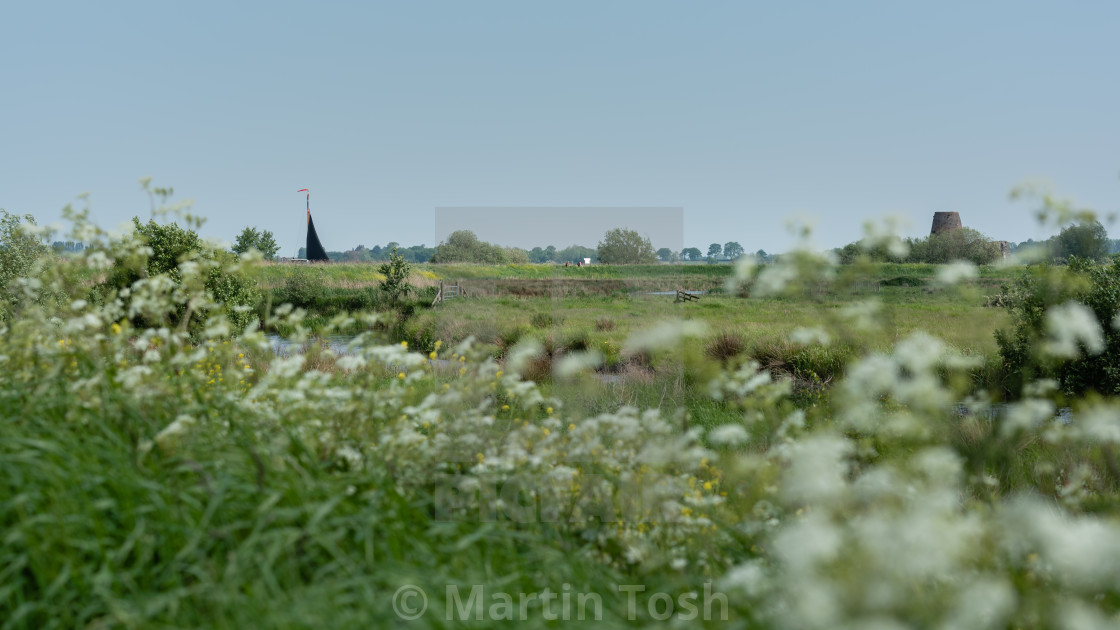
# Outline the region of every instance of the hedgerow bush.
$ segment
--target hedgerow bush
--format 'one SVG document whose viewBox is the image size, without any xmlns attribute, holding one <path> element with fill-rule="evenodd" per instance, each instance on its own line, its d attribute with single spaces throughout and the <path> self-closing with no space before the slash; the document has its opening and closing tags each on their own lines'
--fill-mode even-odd
<svg viewBox="0 0 1120 630">
<path fill-rule="evenodd" d="M 261 297 L 255 280 L 249 277 L 235 255 L 205 242 L 192 230 L 173 223 L 161 224 L 152 219 L 145 223 L 134 217 L 132 221 L 135 230 L 106 245 L 108 252 L 101 252 L 106 257 L 114 253 L 105 278 L 95 289 L 92 297 L 99 302 L 117 301 L 136 325 L 182 327 L 197 333 L 212 313 L 221 311 L 225 322 L 240 331 L 257 319 L 254 310 Z M 190 284 L 196 284 L 207 294 L 207 300 L 187 300 L 184 291 Z M 176 303 L 176 309 L 165 310 L 160 303 L 148 304 L 162 294 L 169 294 Z M 148 283 L 139 283 L 143 279 L 153 280 Z"/>
<path fill-rule="evenodd" d="M 32 271 L 36 262 L 47 255 L 49 251 L 43 240 L 36 232 L 36 225 L 34 217 L 30 215 L 18 216 L 0 208 L 0 319 L 6 318 L 12 305 L 20 300 L 23 292 L 17 279 L 33 277 Z"/>
<path fill-rule="evenodd" d="M 1112 395 L 1120 394 L 1120 272 L 1120 261 L 1100 262 L 1089 259 L 1072 257 L 1065 267 L 1043 265 L 1032 267 L 1014 286 L 1004 287 L 1003 301 L 1013 317 L 1013 329 L 997 331 L 997 340 L 1005 368 L 1013 380 L 1013 387 L 1034 378 L 1050 378 L 1055 380 L 1062 391 L 1070 396 L 1092 391 Z"/>
<path fill-rule="evenodd" d="M 436 339 L 424 352 L 371 331 L 382 315 L 359 316 L 365 330 L 342 349 L 277 356 L 259 328 L 234 329 L 206 286 L 199 261 L 177 259 L 178 283 L 166 272 L 139 274 L 127 287 L 129 299 L 89 300 L 89 275 L 152 256 L 143 239 L 84 238 L 95 247 L 31 271 L 32 279 L 65 297 L 61 304 L 29 302 L 4 323 L 0 346 L 0 614 L 4 627 L 298 627 L 395 625 L 394 593 L 409 584 L 426 590 L 433 606 L 409 625 L 444 628 L 459 623 L 444 617 L 446 585 L 481 585 L 506 592 L 591 592 L 601 595 L 603 627 L 663 625 L 780 628 L 1105 628 L 1120 612 L 1120 477 L 1114 456 L 1120 437 L 1120 407 L 1113 398 L 1065 396 L 1051 379 L 1026 376 L 1018 400 L 999 408 L 967 378 L 978 362 L 925 333 L 905 335 L 884 348 L 851 347 L 827 395 L 802 405 L 790 380 L 750 360 L 722 366 L 702 351 L 707 332 L 698 322 L 666 320 L 630 336 L 618 353 L 676 367 L 693 394 L 724 410 L 721 422 L 704 426 L 672 403 L 581 413 L 581 383 L 606 355 L 593 347 L 546 362 L 547 350 L 529 335 L 507 350 L 500 364 L 470 340 L 452 349 Z M 834 261 L 802 251 L 757 272 L 744 260 L 731 284 L 751 281 L 753 297 L 774 296 L 838 278 Z M 878 324 L 870 301 L 790 336 L 822 365 L 832 366 L 832 341 Z M 643 594 L 635 611 L 618 588 L 625 583 L 677 598 L 715 590 L 724 596 L 710 619 L 660 615 Z M 1040 313 L 1045 351 L 1097 348 L 1072 310 L 1047 297 Z M 264 326 L 289 328 L 295 341 L 306 339 L 302 313 L 288 304 L 266 312 Z M 211 313 L 198 332 L 167 325 L 185 304 Z M 1052 278 L 1055 295 L 1084 294 L 1071 275 Z M 523 625 L 554 626 L 538 598 Z M 546 388 L 525 378 L 545 365 L 557 382 Z M 339 315 L 325 331 L 352 329 L 355 319 Z"/>
</svg>

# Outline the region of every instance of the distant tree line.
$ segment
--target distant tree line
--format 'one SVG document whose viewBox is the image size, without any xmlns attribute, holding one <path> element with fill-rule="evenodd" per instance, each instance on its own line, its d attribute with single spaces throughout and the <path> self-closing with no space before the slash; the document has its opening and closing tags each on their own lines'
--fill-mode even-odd
<svg viewBox="0 0 1120 630">
<path fill-rule="evenodd" d="M 897 239 L 893 242 L 881 241 L 870 246 L 862 242 L 851 243 L 836 250 L 841 263 L 850 263 L 862 258 L 880 262 L 900 262 L 941 264 L 957 260 L 966 260 L 976 264 L 989 264 L 1002 257 L 1000 244 L 972 228 L 960 228 L 922 238 Z M 1074 257 L 1099 261 L 1120 250 L 1120 241 L 1108 239 L 1107 232 L 1101 223 L 1095 220 L 1066 226 L 1056 235 L 1044 241 L 1031 240 L 1008 244 L 1011 254 L 1029 248 L 1042 250 L 1044 257 L 1056 262 L 1066 262 Z"/>
<path fill-rule="evenodd" d="M 389 260 L 394 248 L 404 261 L 411 263 L 445 263 L 466 262 L 486 264 L 543 263 L 574 263 L 587 260 L 597 263 L 617 264 L 671 262 L 709 262 L 732 261 L 745 254 L 744 248 L 737 242 L 731 241 L 724 244 L 713 243 L 707 248 L 707 257 L 700 248 L 692 247 L 676 251 L 666 247 L 654 250 L 648 239 L 631 230 L 618 228 L 608 231 L 596 248 L 574 244 L 561 249 L 553 245 L 534 247 L 528 250 L 515 247 L 505 247 L 482 241 L 471 230 L 460 230 L 452 233 L 441 243 L 435 247 L 420 245 L 405 247 L 396 242 L 368 247 L 361 245 L 346 251 L 327 251 L 329 259 L 336 262 L 383 262 Z M 266 254 L 266 259 L 271 259 L 267 249 L 255 239 L 268 237 L 264 245 L 274 244 L 271 232 L 257 233 L 254 228 L 246 228 L 233 251 L 240 253 L 252 246 Z M 773 257 L 760 249 L 754 255 L 762 261 L 772 261 Z M 306 249 L 302 247 L 298 250 L 297 258 L 306 258 Z"/>
<path fill-rule="evenodd" d="M 899 262 L 940 264 L 960 260 L 966 260 L 978 265 L 989 264 L 1001 257 L 1001 251 L 999 243 L 973 229 L 963 227 L 941 233 L 919 238 L 898 239 L 894 242 L 882 241 L 869 246 L 863 242 L 855 242 L 835 250 L 842 264 L 849 264 L 862 258 L 878 262 Z"/>
<path fill-rule="evenodd" d="M 1120 239 L 1109 239 L 1106 229 L 1100 222 L 1096 220 L 1074 224 L 1063 228 L 1060 233 L 1043 241 L 1028 240 L 1023 242 L 1011 244 L 1011 252 L 1017 252 L 1029 249 L 1042 251 L 1054 260 L 1062 262 L 1067 261 L 1072 257 L 1100 260 L 1110 255 L 1120 253 Z"/>
<path fill-rule="evenodd" d="M 54 241 L 52 244 L 52 249 L 57 252 L 61 252 L 76 253 L 81 252 L 85 249 L 85 245 L 81 242 L 69 241 Z"/>
</svg>

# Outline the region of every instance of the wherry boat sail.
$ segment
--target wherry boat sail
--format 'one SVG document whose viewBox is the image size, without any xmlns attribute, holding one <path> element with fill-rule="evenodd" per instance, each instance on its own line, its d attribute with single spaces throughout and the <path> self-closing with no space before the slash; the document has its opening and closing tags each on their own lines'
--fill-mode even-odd
<svg viewBox="0 0 1120 630">
<path fill-rule="evenodd" d="M 306 259 L 309 261 L 328 261 L 329 259 L 318 237 L 310 211 L 310 194 L 309 189 L 301 189 L 296 192 L 307 192 L 307 225 L 306 248 Z"/>
</svg>

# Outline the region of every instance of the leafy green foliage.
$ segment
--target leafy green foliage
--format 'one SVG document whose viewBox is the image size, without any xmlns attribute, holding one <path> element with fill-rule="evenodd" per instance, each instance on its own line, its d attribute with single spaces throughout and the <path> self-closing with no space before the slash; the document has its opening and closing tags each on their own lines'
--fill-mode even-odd
<svg viewBox="0 0 1120 630">
<path fill-rule="evenodd" d="M 606 232 L 603 240 L 598 244 L 597 255 L 599 262 L 607 264 L 648 264 L 657 262 L 657 256 L 649 239 L 640 235 L 637 231 L 621 228 L 614 228 Z"/>
<path fill-rule="evenodd" d="M 265 260 L 274 260 L 279 248 L 271 231 L 265 230 L 258 231 L 255 227 L 245 227 L 238 236 L 232 248 L 233 252 L 239 255 L 246 253 L 251 249 L 258 250 Z"/>
<path fill-rule="evenodd" d="M 1012 395 L 1018 395 L 1022 385 L 1034 378 L 1053 378 L 1066 395 L 1080 395 L 1090 390 L 1109 395 L 1120 395 L 1120 334 L 1114 322 L 1120 311 L 1120 260 L 1103 263 L 1075 257 L 1070 259 L 1068 268 L 1046 265 L 1031 267 L 1015 284 L 1004 288 L 1004 300 L 1013 318 L 1013 329 L 996 332 L 1001 358 L 1009 378 L 1008 387 Z M 1104 338 L 1103 350 L 1092 350 L 1081 343 L 1077 358 L 1048 356 L 1044 351 L 1047 338 L 1053 335 L 1051 329 L 1060 324 L 1076 325 L 1070 322 L 1054 321 L 1059 306 L 1072 302 L 1088 307 L 1095 321 L 1087 324 L 1092 331 L 1093 326 Z"/>
<path fill-rule="evenodd" d="M 694 261 L 702 260 L 703 255 L 700 249 L 695 247 L 683 248 L 680 255 L 683 260 Z"/>
<path fill-rule="evenodd" d="M 450 234 L 444 242 L 439 245 L 431 259 L 432 263 L 480 263 L 493 264 L 524 263 L 529 262 L 529 256 L 525 251 L 517 248 L 503 248 L 493 244 L 482 241 L 470 230 L 460 230 Z"/>
<path fill-rule="evenodd" d="M 37 225 L 32 215 L 17 216 L 0 208 L 0 316 L 7 310 L 2 303 L 14 301 L 19 293 L 14 280 L 30 275 L 37 260 L 50 252 L 40 237 L 24 228 Z"/>
<path fill-rule="evenodd" d="M 1064 227 L 1059 234 L 1052 239 L 1053 256 L 1059 260 L 1068 260 L 1075 257 L 1093 260 L 1101 260 L 1108 255 L 1110 247 L 1107 231 L 1098 220 L 1084 221 Z"/>
<path fill-rule="evenodd" d="M 400 255 L 394 249 L 391 253 L 389 261 L 380 265 L 378 270 L 384 277 L 379 288 L 382 295 L 391 303 L 395 303 L 416 289 L 407 281 L 411 270 L 411 265 Z"/>
<path fill-rule="evenodd" d="M 737 242 L 731 241 L 724 244 L 723 249 L 723 255 L 727 258 L 733 260 L 737 259 L 745 253 L 744 247 Z"/>
<path fill-rule="evenodd" d="M 98 300 L 121 299 L 130 305 L 134 324 L 182 326 L 198 331 L 213 312 L 221 312 L 236 329 L 241 330 L 256 318 L 252 312 L 260 298 L 256 283 L 241 270 L 232 254 L 212 247 L 201 239 L 196 232 L 173 223 L 160 224 L 151 219 L 146 224 L 134 217 L 135 234 L 115 246 L 126 255 L 116 257 L 105 281 L 94 290 Z M 171 283 L 166 290 L 173 290 L 186 284 L 197 285 L 215 302 L 214 306 L 183 300 L 172 309 L 146 309 L 132 290 L 138 280 L 165 276 Z M 131 246 L 126 240 L 134 238 L 143 246 Z"/>
<path fill-rule="evenodd" d="M 888 239 L 880 239 L 872 243 L 858 242 L 848 244 L 837 251 L 841 264 L 849 264 L 861 259 L 876 262 L 897 262 L 943 264 L 961 260 L 970 262 L 977 265 L 991 264 L 1001 256 L 1000 245 L 974 229 L 963 227 L 924 238 L 910 239 L 900 242 L 895 238 L 893 243 Z"/>
</svg>

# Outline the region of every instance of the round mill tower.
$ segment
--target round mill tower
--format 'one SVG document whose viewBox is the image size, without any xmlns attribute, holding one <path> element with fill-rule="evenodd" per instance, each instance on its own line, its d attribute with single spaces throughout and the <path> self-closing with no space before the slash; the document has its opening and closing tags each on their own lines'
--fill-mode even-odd
<svg viewBox="0 0 1120 630">
<path fill-rule="evenodd" d="M 962 227 L 962 223 L 958 212 L 935 212 L 933 218 L 930 235 L 934 235 L 941 234 Z"/>
</svg>

